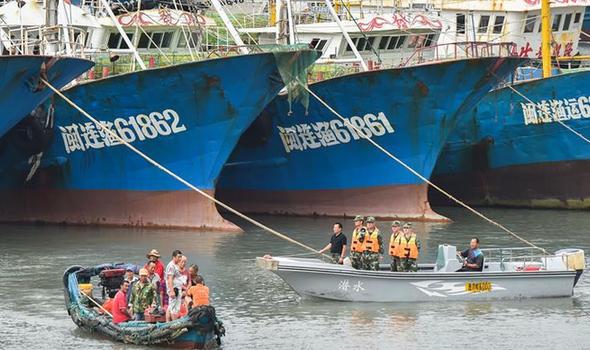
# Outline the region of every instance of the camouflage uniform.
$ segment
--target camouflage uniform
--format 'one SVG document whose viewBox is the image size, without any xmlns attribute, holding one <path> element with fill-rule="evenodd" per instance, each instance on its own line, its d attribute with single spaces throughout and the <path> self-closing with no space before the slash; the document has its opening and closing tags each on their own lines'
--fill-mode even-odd
<svg viewBox="0 0 590 350">
<path fill-rule="evenodd" d="M 405 258 L 401 257 L 399 262 L 397 271 L 400 272 L 414 272 L 418 271 L 416 259 L 409 258 Z M 419 241 L 416 237 L 416 245 L 419 251 L 421 246 Z"/>
<path fill-rule="evenodd" d="M 370 251 L 366 251 L 362 253 L 361 261 L 362 269 L 367 270 L 373 270 L 378 271 L 379 269 L 380 256 L 383 252 L 383 239 L 380 233 L 377 237 L 379 248 L 379 252 L 375 253 Z M 364 241 L 366 238 L 366 236 L 362 236 L 361 240 Z M 371 234 L 367 231 L 366 235 Z"/>
<path fill-rule="evenodd" d="M 392 260 L 390 265 L 391 267 L 391 271 L 395 272 L 398 271 L 399 271 L 400 262 L 400 258 L 398 257 L 392 257 Z"/>
<path fill-rule="evenodd" d="M 354 269 L 361 269 L 362 265 L 361 259 L 362 257 L 362 253 L 358 252 L 352 252 L 351 250 L 350 256 L 351 264 Z"/>
<path fill-rule="evenodd" d="M 148 281 L 144 284 L 139 281 L 134 284 L 131 294 L 131 297 L 129 303 L 132 304 L 132 309 L 133 313 L 143 313 L 154 301 L 156 296 L 156 292 L 153 284 Z"/>
</svg>

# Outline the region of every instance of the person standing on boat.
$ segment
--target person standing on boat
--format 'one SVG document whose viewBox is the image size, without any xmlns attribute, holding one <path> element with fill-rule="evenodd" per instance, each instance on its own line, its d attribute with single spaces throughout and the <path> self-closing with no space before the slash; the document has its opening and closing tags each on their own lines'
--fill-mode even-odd
<svg viewBox="0 0 590 350">
<path fill-rule="evenodd" d="M 362 264 L 364 270 L 379 270 L 379 264 L 381 256 L 379 255 L 383 253 L 383 240 L 379 230 L 376 226 L 374 217 L 369 216 L 366 220 L 367 227 L 366 230 L 366 234 L 360 238 L 363 247 Z"/>
<path fill-rule="evenodd" d="M 168 322 L 177 318 L 182 304 L 182 289 L 185 279 L 178 265 L 179 264 L 183 254 L 180 250 L 174 250 L 172 254 L 172 259 L 168 264 L 165 271 L 166 279 L 166 288 L 168 296 L 168 307 L 166 313 L 166 321 Z"/>
<path fill-rule="evenodd" d="M 162 282 L 159 276 L 155 271 L 156 266 L 156 262 L 150 261 L 146 264 L 147 268 L 145 269 L 149 272 L 148 278 L 149 282 L 154 286 L 156 293 L 156 304 L 158 307 L 162 307 L 162 301 L 164 297 L 163 290 L 161 286 Z"/>
<path fill-rule="evenodd" d="M 160 280 L 164 280 L 164 266 L 162 262 L 160 260 L 161 255 L 159 253 L 156 249 L 152 249 L 146 256 L 149 264 L 150 261 L 155 263 L 155 272 L 160 278 Z M 147 264 L 143 267 L 147 269 L 148 264 Z"/>
<path fill-rule="evenodd" d="M 464 259 L 463 263 L 463 267 L 456 272 L 481 271 L 483 270 L 484 257 L 483 254 L 479 248 L 480 242 L 478 237 L 473 237 L 470 242 L 470 248 L 465 250 L 461 252 L 457 252 L 457 255 Z"/>
<path fill-rule="evenodd" d="M 317 252 L 322 255 L 325 251 L 330 250 L 331 256 L 334 263 L 342 264 L 346 253 L 347 240 L 346 236 L 342 232 L 343 227 L 341 223 L 337 222 L 333 224 L 333 235 L 332 235 L 329 243 L 322 249 Z"/>
<path fill-rule="evenodd" d="M 396 220 L 397 221 L 393 221 L 391 227 L 392 233 L 390 237 L 389 254 L 391 257 L 391 271 L 395 272 L 398 271 L 398 267 L 400 264 L 400 257 L 398 254 L 398 247 L 400 243 L 401 229 L 401 222 Z"/>
<path fill-rule="evenodd" d="M 148 278 L 150 273 L 147 270 L 142 268 L 139 272 L 139 281 L 135 283 L 131 292 L 131 297 L 129 303 L 135 321 L 141 321 L 145 319 L 144 314 L 146 309 L 156 302 L 156 290 Z"/>
<path fill-rule="evenodd" d="M 400 258 L 400 262 L 398 266 L 398 272 L 415 272 L 418 270 L 416 261 L 419 255 L 420 246 L 420 242 L 417 238 L 411 227 L 412 227 L 411 223 L 407 222 L 403 225 L 402 234 L 400 234 L 399 245 L 398 244 L 397 254 Z"/>
<path fill-rule="evenodd" d="M 354 219 L 354 228 L 351 239 L 352 240 L 350 257 L 351 261 L 351 264 L 354 269 L 362 269 L 362 261 L 361 261 L 363 250 L 363 245 L 360 239 L 362 235 L 364 240 L 364 234 L 366 233 L 366 229 L 363 224 L 364 224 L 364 217 L 358 214 Z"/>
<path fill-rule="evenodd" d="M 129 282 L 124 279 L 120 286 L 119 290 L 116 294 L 112 305 L 112 309 L 113 323 L 117 324 L 128 321 L 131 318 L 127 306 L 128 306 L 127 299 L 127 294 L 129 286 Z"/>
</svg>

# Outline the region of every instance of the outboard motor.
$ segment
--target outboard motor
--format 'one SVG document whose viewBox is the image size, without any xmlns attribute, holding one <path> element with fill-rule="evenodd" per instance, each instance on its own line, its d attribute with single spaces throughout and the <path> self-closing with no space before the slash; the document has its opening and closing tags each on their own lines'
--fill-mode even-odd
<svg viewBox="0 0 590 350">
<path fill-rule="evenodd" d="M 434 269 L 435 272 L 454 272 L 462 268 L 462 265 L 457 258 L 456 253 L 457 251 L 455 246 L 443 244 L 438 246 L 438 250 L 437 254 L 436 265 Z"/>
<path fill-rule="evenodd" d="M 567 249 L 563 249 L 555 252 L 555 256 L 561 256 L 568 270 L 576 270 L 576 276 L 574 282 L 574 286 L 577 284 L 585 268 L 585 257 L 583 249 L 572 248 Z"/>
</svg>

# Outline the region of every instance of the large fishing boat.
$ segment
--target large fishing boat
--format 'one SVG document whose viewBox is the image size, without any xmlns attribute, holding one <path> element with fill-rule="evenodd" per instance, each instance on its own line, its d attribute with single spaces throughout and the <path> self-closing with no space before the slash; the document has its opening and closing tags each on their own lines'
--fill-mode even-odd
<svg viewBox="0 0 590 350">
<path fill-rule="evenodd" d="M 590 162 L 590 145 L 587 138 L 587 120 L 590 116 L 590 89 L 587 82 L 590 77 L 590 70 L 558 72 L 555 76 L 542 78 L 541 69 L 529 69 L 516 76 L 518 82 L 495 90 L 486 95 L 478 105 L 467 113 L 450 136 L 434 171 L 435 182 L 469 203 L 479 205 L 495 205 L 520 207 L 563 208 L 590 208 L 590 189 L 587 185 Z M 573 56 L 577 49 L 584 10 L 583 3 L 565 3 L 551 4 L 552 56 Z M 522 31 L 535 33 L 540 38 L 539 3 L 535 2 L 525 23 L 521 25 Z M 432 191 L 432 200 L 438 203 L 447 202 Z"/>
<path fill-rule="evenodd" d="M 483 271 L 456 272 L 463 266 L 456 256 L 456 247 L 448 245 L 440 245 L 435 264 L 419 264 L 417 272 L 391 272 L 384 266 L 378 271 L 356 270 L 349 266 L 329 263 L 319 259 L 284 257 L 262 257 L 257 259 L 257 265 L 278 275 L 301 296 L 341 301 L 368 302 L 403 302 L 492 300 L 509 299 L 559 297 L 570 297 L 585 267 L 584 251 L 576 249 L 564 249 L 551 254 L 532 248 L 504 248 L 482 249 L 485 259 Z"/>
<path fill-rule="evenodd" d="M 39 153 L 33 169 L 27 160 L 31 155 L 14 143 L 4 151 L 2 164 L 13 164 L 4 173 L 0 206 L 0 220 L 82 224 L 99 224 L 197 228 L 231 230 L 239 229 L 219 215 L 213 203 L 193 192 L 127 149 L 117 138 L 105 131 L 101 125 L 189 182 L 210 194 L 214 192 L 216 178 L 242 133 L 285 85 L 285 81 L 299 76 L 318 57 L 314 50 L 283 50 L 236 55 L 192 61 L 185 57 L 188 62 L 114 75 L 119 72 L 117 62 L 124 62 L 121 51 L 109 52 L 111 62 L 104 64 L 102 79 L 86 81 L 63 92 L 65 96 L 98 120 L 100 125 L 86 119 L 64 99 L 57 99 L 54 104 L 55 124 L 53 141 Z M 172 16 L 149 17 L 152 21 L 123 22 L 120 15 L 116 17 L 110 13 L 119 37 L 109 30 L 93 31 L 125 42 L 141 67 L 142 61 L 127 34 L 134 30 L 149 35 L 153 51 L 161 52 L 162 36 L 156 37 L 155 31 L 179 31 L 189 25 L 199 28 L 197 23 L 186 24 L 192 13 L 172 14 L 184 19 L 178 23 Z M 105 42 L 92 39 L 86 43 Z"/>
<path fill-rule="evenodd" d="M 362 20 L 342 20 L 338 26 L 332 23 L 302 24 L 293 27 L 304 32 L 297 37 L 306 39 L 313 48 L 324 50 L 322 59 L 337 62 L 356 60 L 354 64 L 361 66 L 364 54 L 373 54 L 375 50 L 382 50 L 371 70 L 359 73 L 332 75 L 315 68 L 322 78 L 310 85 L 311 91 L 347 120 L 342 120 L 317 99 L 311 99 L 308 107 L 290 106 L 285 96 L 276 97 L 242 138 L 223 170 L 218 185 L 218 197 L 244 212 L 280 214 L 349 216 L 367 212 L 380 217 L 394 217 L 421 220 L 447 220 L 430 209 L 427 197 L 427 184 L 364 139 L 371 138 L 425 178 L 429 177 L 443 145 L 462 112 L 471 109 L 482 96 L 524 61 L 508 56 L 512 51 L 511 43 L 501 44 L 448 44 L 456 47 L 457 57 L 479 57 L 434 62 L 441 47 L 434 45 L 443 24 L 423 12 L 398 12 L 388 16 L 372 17 Z"/>
</svg>

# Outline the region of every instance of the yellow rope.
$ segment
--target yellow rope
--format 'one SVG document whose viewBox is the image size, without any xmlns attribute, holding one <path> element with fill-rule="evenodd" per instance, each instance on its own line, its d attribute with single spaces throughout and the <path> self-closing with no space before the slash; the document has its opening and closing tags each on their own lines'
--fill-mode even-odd
<svg viewBox="0 0 590 350">
<path fill-rule="evenodd" d="M 45 84 L 56 94 L 87 118 L 93 122 L 112 137 L 116 139 L 148 162 L 191 189 L 211 201 L 217 204 L 232 213 L 262 229 L 276 236 L 310 251 L 319 254 L 316 249 L 293 239 L 243 214 L 198 188 L 151 158 L 121 138 L 115 133 L 106 127 L 67 97 L 43 78 L 40 80 Z"/>
</svg>

